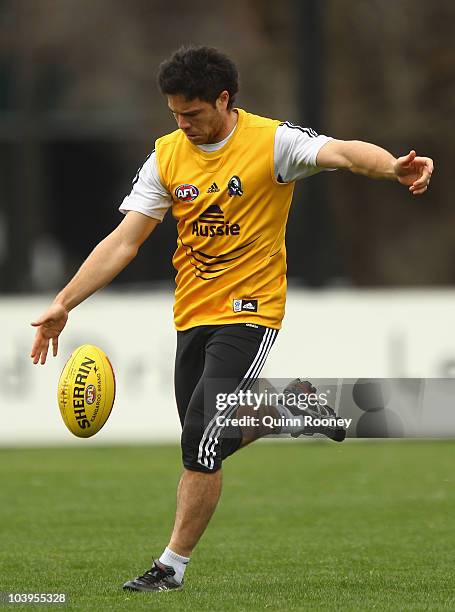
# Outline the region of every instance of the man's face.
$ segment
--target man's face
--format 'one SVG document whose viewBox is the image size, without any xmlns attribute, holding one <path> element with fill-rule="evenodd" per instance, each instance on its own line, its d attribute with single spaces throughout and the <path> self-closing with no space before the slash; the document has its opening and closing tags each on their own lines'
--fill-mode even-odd
<svg viewBox="0 0 455 612">
<path fill-rule="evenodd" d="M 219 134 L 223 132 L 227 114 L 226 111 L 229 97 L 227 92 L 223 92 L 214 105 L 208 102 L 198 99 L 188 100 L 180 94 L 167 96 L 168 102 L 168 106 L 172 113 L 176 121 L 178 126 L 185 134 L 191 143 L 196 145 L 213 143 L 219 141 Z"/>
</svg>

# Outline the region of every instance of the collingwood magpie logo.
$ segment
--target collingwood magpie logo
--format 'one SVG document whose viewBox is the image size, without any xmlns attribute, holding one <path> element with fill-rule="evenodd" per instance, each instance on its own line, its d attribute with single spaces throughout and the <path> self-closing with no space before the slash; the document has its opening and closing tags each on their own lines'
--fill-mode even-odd
<svg viewBox="0 0 455 612">
<path fill-rule="evenodd" d="M 198 220 L 192 223 L 192 234 L 198 236 L 205 236 L 209 237 L 218 236 L 236 236 L 240 234 L 240 226 L 236 223 L 231 224 L 229 221 L 225 221 L 224 214 L 221 208 L 217 205 L 211 205 L 199 216 Z"/>
<path fill-rule="evenodd" d="M 241 196 L 243 195 L 243 191 L 242 187 L 241 180 L 238 176 L 235 175 L 229 180 L 228 185 L 228 192 L 230 197 L 237 196 Z"/>
</svg>

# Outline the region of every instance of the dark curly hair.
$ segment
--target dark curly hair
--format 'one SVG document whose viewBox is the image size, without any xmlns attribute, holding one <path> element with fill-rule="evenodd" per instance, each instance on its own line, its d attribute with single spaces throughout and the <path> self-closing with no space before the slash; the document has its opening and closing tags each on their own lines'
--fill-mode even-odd
<svg viewBox="0 0 455 612">
<path fill-rule="evenodd" d="M 157 77 L 159 88 L 164 95 L 183 95 L 188 101 L 198 98 L 214 105 L 221 92 L 225 90 L 229 93 L 228 108 L 232 108 L 238 88 L 238 71 L 233 61 L 215 48 L 191 45 L 187 47 L 180 47 L 171 57 L 160 64 Z"/>
</svg>

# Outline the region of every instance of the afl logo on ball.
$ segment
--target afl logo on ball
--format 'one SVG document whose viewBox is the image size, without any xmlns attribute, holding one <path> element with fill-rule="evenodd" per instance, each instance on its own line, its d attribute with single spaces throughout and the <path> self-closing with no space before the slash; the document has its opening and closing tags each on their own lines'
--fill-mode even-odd
<svg viewBox="0 0 455 612">
<path fill-rule="evenodd" d="M 96 390 L 95 386 L 91 384 L 86 388 L 85 393 L 85 399 L 87 404 L 90 405 L 94 403 L 96 398 Z"/>
<path fill-rule="evenodd" d="M 175 191 L 175 194 L 178 199 L 183 202 L 190 202 L 194 200 L 198 197 L 199 193 L 198 188 L 191 184 L 184 184 L 177 187 Z"/>
</svg>

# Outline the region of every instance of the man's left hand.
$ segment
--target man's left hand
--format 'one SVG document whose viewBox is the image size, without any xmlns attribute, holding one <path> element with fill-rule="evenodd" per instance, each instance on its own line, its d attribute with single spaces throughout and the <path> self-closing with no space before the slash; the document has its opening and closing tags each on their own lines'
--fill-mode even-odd
<svg viewBox="0 0 455 612">
<path fill-rule="evenodd" d="M 433 170 L 433 159 L 426 157 L 418 157 L 413 149 L 408 155 L 398 158 L 394 165 L 395 174 L 399 182 L 404 185 L 409 186 L 409 191 L 414 195 L 422 195 L 428 188 Z"/>
</svg>

